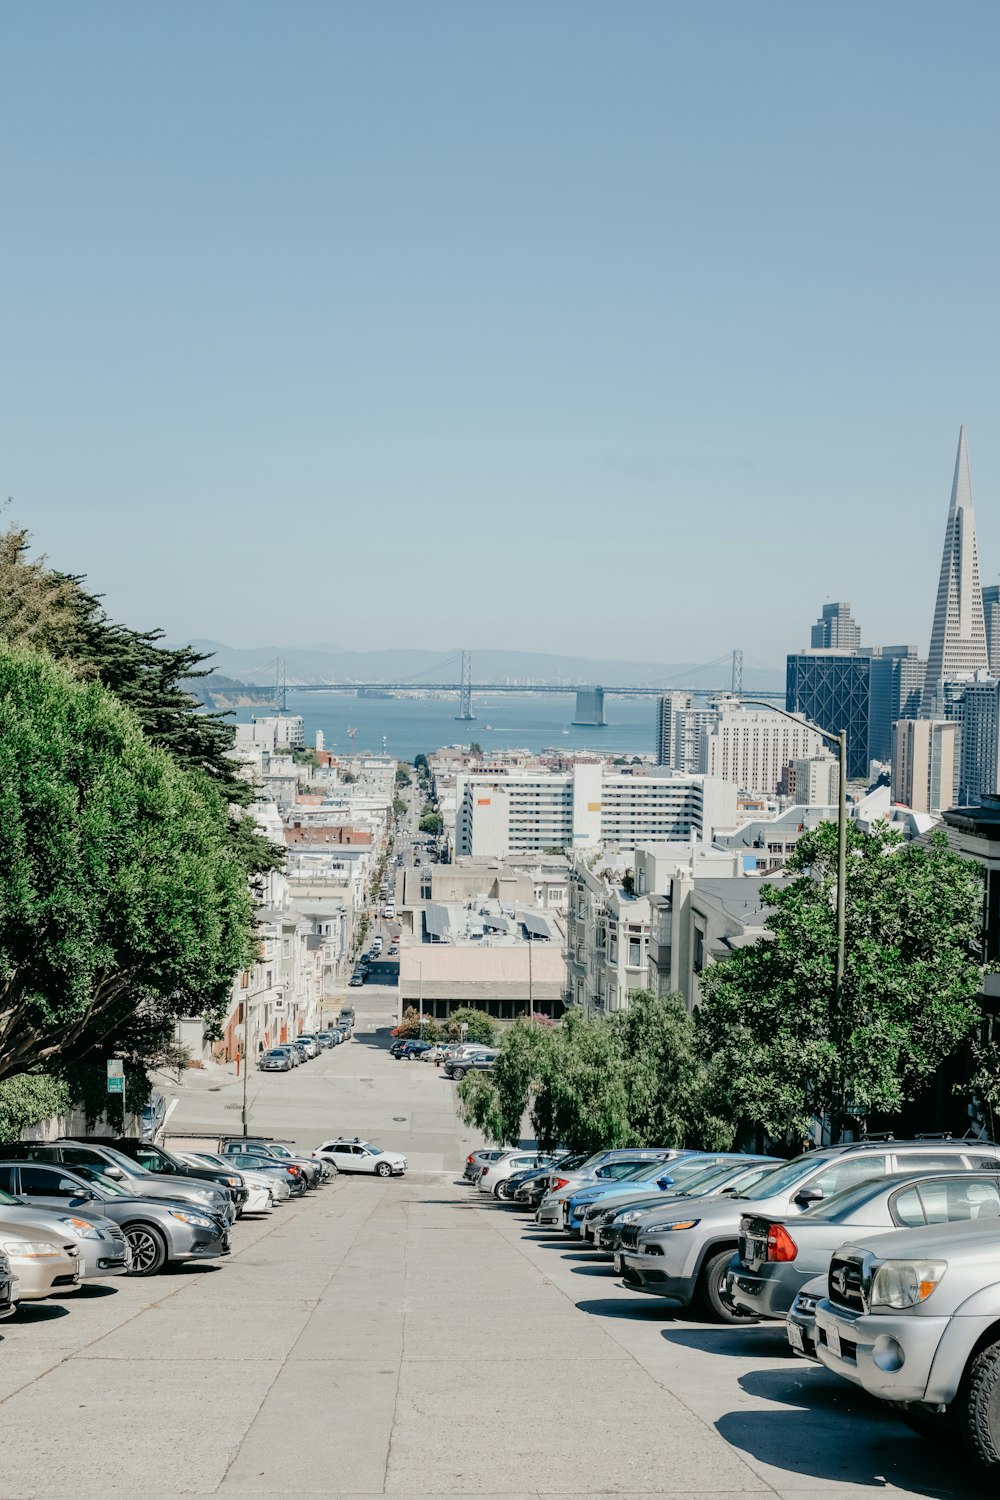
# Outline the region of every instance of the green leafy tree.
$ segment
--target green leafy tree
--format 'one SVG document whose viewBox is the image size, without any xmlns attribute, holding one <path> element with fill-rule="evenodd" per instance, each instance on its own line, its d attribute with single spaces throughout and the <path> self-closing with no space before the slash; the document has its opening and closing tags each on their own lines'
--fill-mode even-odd
<svg viewBox="0 0 1000 1500">
<path fill-rule="evenodd" d="M 399 1037 L 410 1039 L 421 1038 L 426 1041 L 435 1042 L 440 1039 L 440 1027 L 436 1020 L 425 1013 L 422 1018 L 418 1009 L 411 1005 L 404 1010 L 401 1021 L 395 1033 Z"/>
<path fill-rule="evenodd" d="M 424 812 L 419 821 L 419 830 L 434 835 L 439 835 L 443 828 L 443 820 L 440 814 L 430 810 Z"/>
<path fill-rule="evenodd" d="M 152 1041 L 168 1036 L 179 1016 L 218 1013 L 228 998 L 232 974 L 252 963 L 255 949 L 250 857 L 233 842 L 225 799 L 206 771 L 183 771 L 169 754 L 147 742 L 136 717 L 97 681 L 77 682 L 67 669 L 38 654 L 0 648 L 0 1078 L 28 1070 L 58 1072 L 114 1054 L 143 1059 Z"/>
<path fill-rule="evenodd" d="M 483 752 L 480 742 L 473 740 L 469 746 L 469 755 L 481 756 Z"/>
<path fill-rule="evenodd" d="M 846 969 L 841 1006 L 834 1004 L 836 945 L 835 904 L 837 829 L 825 823 L 801 839 L 790 863 L 792 879 L 765 891 L 770 937 L 706 968 L 699 977 L 704 1002 L 699 1013 L 701 1044 L 713 1070 L 715 1107 L 736 1122 L 740 1132 L 785 1139 L 805 1136 L 816 1117 L 828 1117 L 836 1139 L 847 1114 L 892 1113 L 913 1097 L 976 1026 L 981 971 L 978 948 L 982 911 L 981 868 L 951 853 L 942 834 L 927 845 L 901 842 L 898 834 L 881 826 L 868 834 L 849 824 L 846 899 Z"/>
<path fill-rule="evenodd" d="M 445 1034 L 449 1041 L 465 1041 L 490 1046 L 496 1041 L 497 1025 L 493 1018 L 485 1012 L 471 1007 L 461 1007 L 452 1013 L 445 1026 Z"/>
<path fill-rule="evenodd" d="M 226 717 L 207 712 L 188 686 L 210 675 L 209 658 L 187 647 L 163 647 L 161 631 L 137 632 L 108 619 L 99 597 L 85 590 L 82 578 L 49 570 L 44 558 L 29 560 L 29 536 L 23 529 L 11 528 L 0 536 L 0 644 L 42 650 L 64 664 L 78 679 L 99 681 L 133 712 L 149 742 L 169 752 L 180 767 L 205 775 L 233 806 L 231 832 L 241 859 L 249 858 L 251 871 L 258 874 L 279 867 L 283 852 L 264 837 L 252 820 L 241 817 L 239 810 L 252 800 L 253 788 L 230 757 L 235 731 Z"/>
<path fill-rule="evenodd" d="M 407 767 L 403 764 L 399 764 L 396 769 L 395 776 L 395 782 L 396 786 L 401 788 L 413 784 Z"/>
<path fill-rule="evenodd" d="M 407 805 L 403 799 L 395 797 L 392 804 L 393 813 L 397 818 L 405 814 Z"/>
</svg>

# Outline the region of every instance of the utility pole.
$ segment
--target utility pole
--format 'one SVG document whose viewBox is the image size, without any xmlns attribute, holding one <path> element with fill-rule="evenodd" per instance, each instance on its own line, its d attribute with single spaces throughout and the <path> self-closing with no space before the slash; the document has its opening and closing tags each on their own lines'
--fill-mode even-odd
<svg viewBox="0 0 1000 1500">
<path fill-rule="evenodd" d="M 533 969 L 532 956 L 533 942 L 529 932 L 527 945 L 528 951 L 528 988 L 529 1010 L 529 1020 L 533 1021 L 534 1017 L 533 996 Z"/>
</svg>

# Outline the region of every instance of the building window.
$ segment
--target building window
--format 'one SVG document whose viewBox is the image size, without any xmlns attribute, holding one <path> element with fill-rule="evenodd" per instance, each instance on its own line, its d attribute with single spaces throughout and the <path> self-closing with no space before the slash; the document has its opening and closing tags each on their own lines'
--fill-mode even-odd
<svg viewBox="0 0 1000 1500">
<path fill-rule="evenodd" d="M 641 965 L 641 954 L 642 944 L 640 938 L 630 936 L 628 947 L 628 967 L 637 968 Z"/>
<path fill-rule="evenodd" d="M 705 934 L 702 929 L 695 927 L 694 932 L 694 944 L 693 969 L 696 974 L 701 973 L 704 967 Z"/>
</svg>

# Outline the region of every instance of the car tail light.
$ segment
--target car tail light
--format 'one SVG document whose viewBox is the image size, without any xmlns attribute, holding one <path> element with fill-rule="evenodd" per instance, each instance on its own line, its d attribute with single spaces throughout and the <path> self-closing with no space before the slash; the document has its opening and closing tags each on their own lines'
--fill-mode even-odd
<svg viewBox="0 0 1000 1500">
<path fill-rule="evenodd" d="M 489 1171 L 490 1171 L 489 1167 L 483 1167 L 481 1174 L 480 1174 L 482 1179 L 489 1175 Z"/>
<path fill-rule="evenodd" d="M 471 1164 L 474 1159 L 474 1153 L 470 1153 L 467 1158 L 467 1163 Z"/>
<path fill-rule="evenodd" d="M 771 1262 L 791 1262 L 797 1257 L 797 1245 L 785 1227 L 780 1224 L 773 1224 L 768 1227 L 767 1238 L 767 1260 Z"/>
<path fill-rule="evenodd" d="M 553 1191 L 558 1190 L 568 1184 L 569 1179 L 556 1177 L 550 1184 L 550 1190 Z"/>
<path fill-rule="evenodd" d="M 287 1170 L 294 1175 L 301 1175 L 301 1170 L 297 1165 L 288 1164 Z"/>
</svg>

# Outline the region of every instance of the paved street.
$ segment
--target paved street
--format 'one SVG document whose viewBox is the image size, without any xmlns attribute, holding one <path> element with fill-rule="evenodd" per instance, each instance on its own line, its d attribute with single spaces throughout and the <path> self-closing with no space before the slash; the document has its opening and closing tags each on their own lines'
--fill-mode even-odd
<svg viewBox="0 0 1000 1500">
<path fill-rule="evenodd" d="M 621 1289 L 600 1263 L 456 1182 L 467 1138 L 453 1115 L 452 1086 L 431 1066 L 391 1062 L 360 1006 L 356 1040 L 288 1075 L 252 1075 L 252 1129 L 313 1145 L 325 1134 L 347 1130 L 407 1151 L 413 1170 L 403 1181 L 348 1178 L 257 1223 L 236 1226 L 236 1253 L 224 1264 L 98 1289 L 35 1308 L 4 1325 L 0 1352 L 0 1494 L 5 1499 L 94 1496 L 549 1495 L 760 1495 L 839 1500 L 880 1491 L 911 1496 L 968 1495 L 951 1461 L 832 1378 L 785 1356 L 780 1332 L 769 1328 L 722 1330 L 683 1320 Z M 239 1085 L 227 1078 L 186 1083 L 171 1129 L 238 1129 Z M 392 997 L 365 987 L 364 1002 L 370 1021 Z"/>
</svg>

